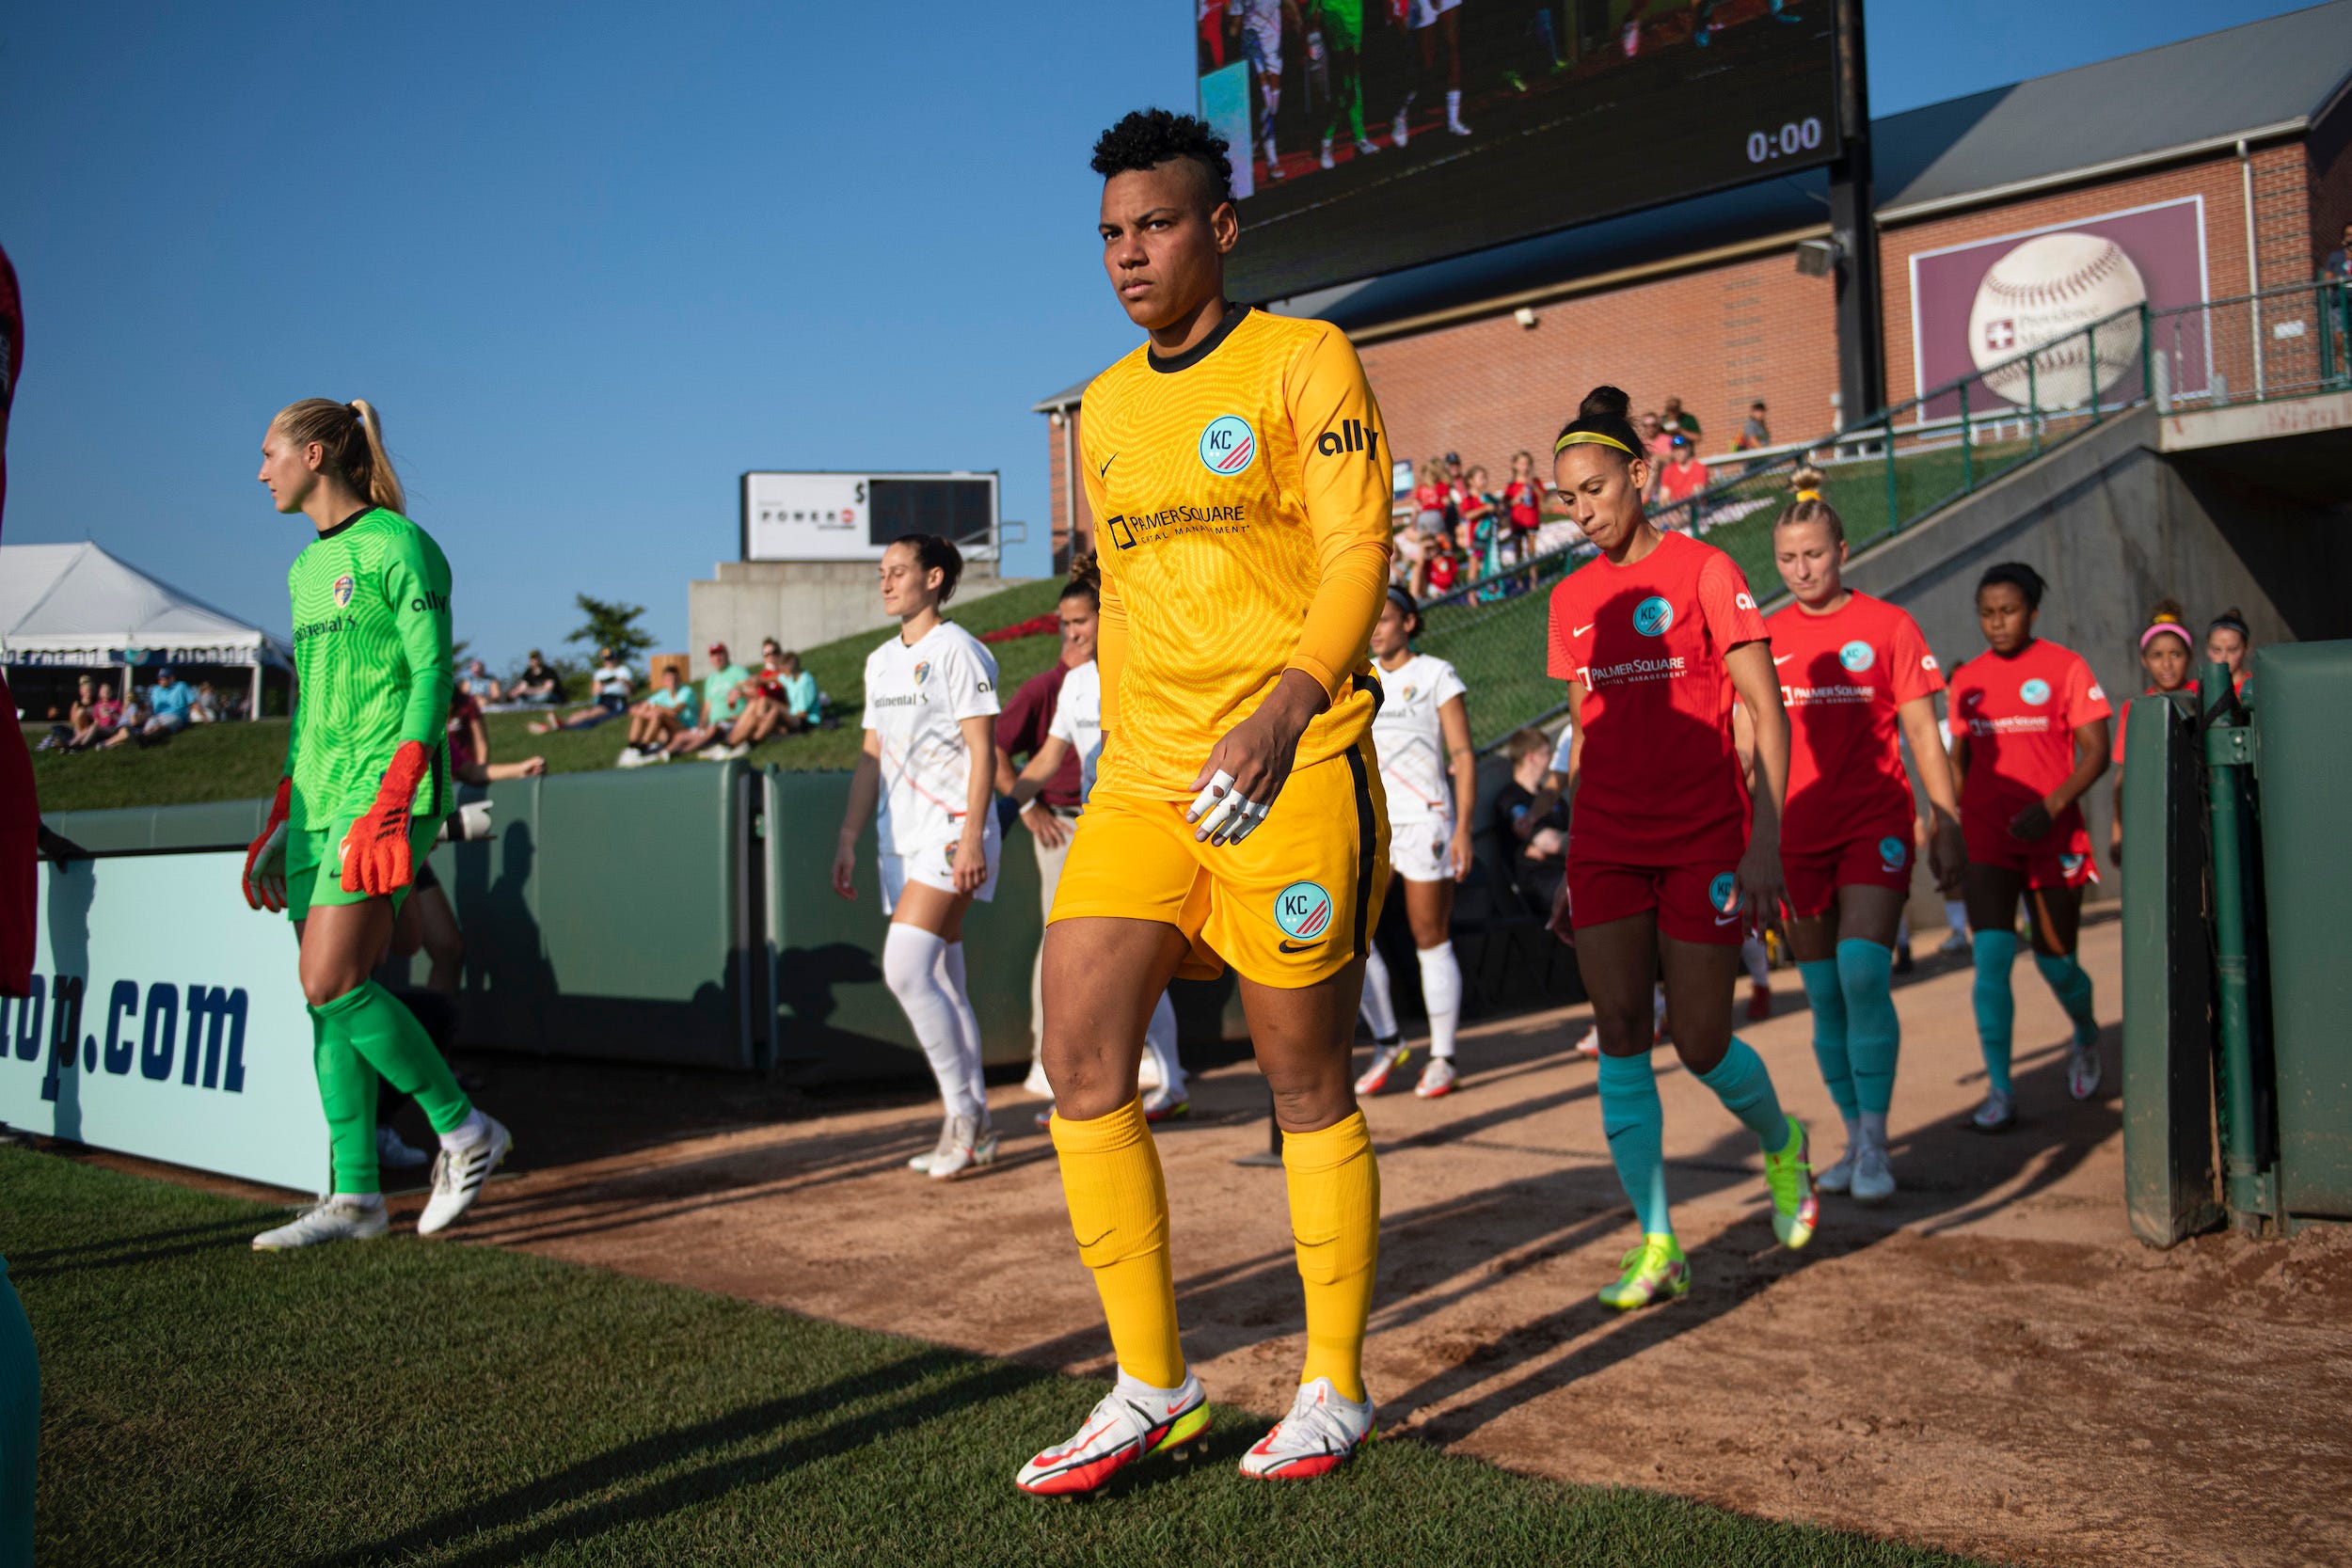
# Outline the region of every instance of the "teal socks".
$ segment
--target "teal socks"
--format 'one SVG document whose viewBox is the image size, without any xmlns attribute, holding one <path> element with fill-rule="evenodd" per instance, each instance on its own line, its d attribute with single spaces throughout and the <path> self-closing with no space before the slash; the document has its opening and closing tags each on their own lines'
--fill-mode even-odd
<svg viewBox="0 0 2352 1568">
<path fill-rule="evenodd" d="M 1844 1001 L 1853 1096 L 1862 1113 L 1883 1117 L 1889 1109 L 1899 1044 L 1899 1024 L 1891 994 L 1892 951 L 1888 946 L 1858 938 L 1838 942 L 1835 967 Z"/>
<path fill-rule="evenodd" d="M 2099 1028 L 2092 1007 L 2092 982 L 2074 955 L 2052 957 L 2037 953 L 2033 961 L 2074 1024 L 2076 1045 L 2086 1046 L 2097 1041 Z"/>
<path fill-rule="evenodd" d="M 1662 1112 L 1648 1052 L 1623 1057 L 1601 1055 L 1597 1065 L 1598 1092 L 1610 1154 L 1622 1186 L 1633 1207 L 1641 1231 L 1646 1234 L 1672 1234 L 1662 1161 Z"/>
<path fill-rule="evenodd" d="M 1825 1086 L 1846 1123 L 1854 1124 L 1859 1114 L 1849 1044 L 1849 1016 L 1846 997 L 1841 983 L 1841 965 L 1836 959 L 1800 961 L 1797 966 L 1813 1017 L 1813 1047 Z"/>
<path fill-rule="evenodd" d="M 1712 1069 L 1697 1076 L 1714 1092 L 1724 1106 L 1757 1136 L 1765 1152 L 1778 1154 L 1790 1143 L 1788 1121 L 1778 1100 L 1766 1067 L 1751 1047 L 1734 1036 L 1723 1060 Z"/>
<path fill-rule="evenodd" d="M 2010 973 L 2018 944 L 2013 931 L 1977 931 L 1972 939 L 1976 972 L 1973 994 L 1974 1010 L 1990 1086 L 2005 1096 L 2013 1093 L 2010 1070 L 2014 1009 Z"/>
</svg>

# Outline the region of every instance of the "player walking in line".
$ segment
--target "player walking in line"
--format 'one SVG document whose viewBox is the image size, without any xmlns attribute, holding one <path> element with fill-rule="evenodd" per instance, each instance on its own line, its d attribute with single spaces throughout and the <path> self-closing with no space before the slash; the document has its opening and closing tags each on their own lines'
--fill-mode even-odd
<svg viewBox="0 0 2352 1568">
<path fill-rule="evenodd" d="M 1312 21 L 1321 32 L 1329 54 L 1329 99 L 1321 143 L 1320 166 L 1325 169 L 1334 168 L 1333 142 L 1344 113 L 1357 156 L 1371 156 L 1380 150 L 1365 134 L 1361 65 L 1364 0 L 1322 0 L 1312 8 Z"/>
<path fill-rule="evenodd" d="M 384 451 L 379 419 L 371 404 L 308 398 L 278 412 L 266 432 L 260 477 L 280 514 L 304 514 L 317 530 L 289 572 L 297 688 L 286 766 L 262 832 L 250 847 L 242 883 L 250 907 L 289 913 L 298 937 L 300 979 L 313 1023 L 314 1065 L 332 1145 L 333 1191 L 292 1222 L 253 1238 L 256 1249 L 276 1250 L 384 1235 L 389 1224 L 380 1191 L 375 1112 L 378 1076 L 418 1101 L 439 1138 L 430 1198 L 418 1223 L 419 1235 L 438 1234 L 467 1211 L 512 1145 L 506 1128 L 473 1107 L 416 1017 L 369 975 L 387 953 L 396 919 L 453 802 L 446 729 L 452 689 L 451 570 L 436 541 L 402 514 L 404 491 Z"/>
<path fill-rule="evenodd" d="M 1451 1093 L 1457 1077 L 1453 1060 L 1462 996 L 1462 974 L 1449 937 L 1455 884 L 1468 877 L 1472 862 L 1470 821 L 1476 797 L 1476 764 L 1467 715 L 1465 686 L 1451 663 L 1410 647 L 1422 625 L 1417 604 L 1405 590 L 1391 586 L 1373 629 L 1370 651 L 1384 695 L 1372 727 L 1386 792 L 1393 871 L 1403 882 L 1431 1031 L 1430 1056 L 1414 1092 L 1424 1099 Z M 1358 1096 L 1376 1096 L 1409 1057 L 1396 1022 L 1387 967 L 1376 946 L 1368 946 L 1361 1013 L 1375 1037 L 1375 1060 L 1354 1085 Z"/>
<path fill-rule="evenodd" d="M 1662 1162 L 1662 1115 L 1651 1068 L 1653 976 L 1662 968 L 1674 1046 L 1685 1067 L 1759 1138 L 1779 1242 L 1794 1249 L 1810 1241 L 1817 1213 L 1804 1126 L 1783 1111 L 1763 1061 L 1731 1032 L 1730 1007 L 1740 938 L 1752 910 L 1770 910 L 1782 892 L 1779 825 L 1788 769 L 1788 730 L 1762 620 L 1740 569 L 1721 550 L 1655 526 L 1641 500 L 1652 476 L 1623 391 L 1604 385 L 1592 390 L 1555 442 L 1555 482 L 1578 525 L 1601 553 L 1552 591 L 1549 673 L 1567 681 L 1574 738 L 1566 775 L 1570 816 L 1565 909 L 1599 1032 L 1598 1091 L 1609 1148 L 1644 1235 L 1598 1299 L 1625 1309 L 1687 1292 L 1690 1268 L 1672 1230 Z M 1734 693 L 1752 718 L 1758 791 L 1746 790 L 1734 733 Z"/>
<path fill-rule="evenodd" d="M 1239 29 L 1244 51 L 1259 91 L 1259 140 L 1269 182 L 1284 179 L 1276 146 L 1276 122 L 1280 102 L 1282 71 L 1282 40 L 1285 22 L 1303 36 L 1304 28 L 1295 0 L 1228 0 L 1228 23 Z"/>
<path fill-rule="evenodd" d="M 2160 599 L 2139 639 L 2139 658 L 2150 682 L 2141 694 L 2164 694 L 2194 690 L 2189 674 L 2191 649 L 2183 606 L 2169 596 Z M 2110 861 L 2119 867 L 2122 863 L 2123 787 L 2127 722 L 2114 725 L 2114 778 L 2110 838 Z"/>
<path fill-rule="evenodd" d="M 993 902 L 1001 846 L 993 798 L 993 720 L 999 710 L 996 660 L 977 639 L 940 614 L 955 591 L 964 562 L 955 545 L 937 535 L 913 533 L 888 546 L 879 565 L 882 604 L 901 625 L 866 661 L 863 752 L 851 783 L 833 869 L 833 887 L 844 899 L 853 899 L 856 840 L 878 808 L 878 866 L 882 910 L 889 919 L 882 971 L 934 1072 L 946 1106 L 943 1129 L 934 1149 L 911 1159 L 909 1167 L 944 1180 L 993 1163 L 997 1146 L 986 1099 L 978 1026 L 968 999 L 961 924 L 973 901 Z"/>
<path fill-rule="evenodd" d="M 1078 764 L 1078 797 L 1081 803 L 1093 792 L 1103 745 L 1101 676 L 1094 638 L 1099 626 L 1101 571 L 1093 554 L 1073 556 L 1061 601 L 1065 628 L 1081 617 L 1086 627 L 1085 660 L 1068 672 L 1058 687 L 1046 735 L 1009 792 L 1026 820 L 1058 773 L 1072 760 Z M 1185 1075 L 1178 1058 L 1176 1020 L 1170 999 L 1163 990 L 1145 1031 L 1144 1045 L 1156 1069 L 1158 1085 L 1141 1098 L 1145 1120 L 1152 1123 L 1186 1117 L 1189 1107 Z M 1050 1127 L 1050 1106 L 1038 1124 Z M 1073 826 L 1065 822 L 1060 831 L 1069 835 Z"/>
<path fill-rule="evenodd" d="M 1912 878 L 1916 816 L 1900 745 L 1908 742 L 1933 817 L 1928 854 L 1940 887 L 1957 888 L 1965 860 L 1958 806 L 1934 707 L 1945 679 L 1915 622 L 1904 610 L 1843 585 L 1847 543 L 1840 515 L 1820 496 L 1820 473 L 1801 467 L 1794 498 L 1775 521 L 1772 539 L 1776 568 L 1795 601 L 1767 620 L 1773 663 L 1791 728 L 1791 752 L 1782 847 L 1788 937 L 1812 1012 L 1816 1058 L 1847 1129 L 1845 1152 L 1817 1177 L 1819 1188 L 1867 1204 L 1883 1201 L 1897 1189 L 1888 1156 L 1886 1124 L 1899 1049 L 1899 1022 L 1891 993 L 1893 948 Z"/>
<path fill-rule="evenodd" d="M 2251 678 L 2250 660 L 2252 651 L 2249 629 L 2241 612 L 2233 606 L 2209 624 L 2206 639 L 2205 655 L 2207 661 L 2226 664 L 2231 672 L 2233 692 L 2244 700 Z"/>
<path fill-rule="evenodd" d="M 1972 933 L 1976 971 L 1974 1007 L 1990 1088 L 1972 1123 L 1983 1132 L 2004 1132 L 2016 1123 L 2010 1069 L 2014 1003 L 2010 974 L 2018 943 L 2013 926 L 2022 895 L 2031 925 L 2035 962 L 2074 1024 L 2067 1087 L 2078 1101 L 2096 1094 L 2102 1075 L 2091 981 L 2075 958 L 2083 885 L 2098 879 L 2079 800 L 2110 764 L 2109 705 L 2082 656 L 2032 633 L 2045 583 L 2030 565 L 2008 562 L 1986 570 L 1977 590 L 1977 610 L 1989 650 L 1953 672 L 1947 701 L 1954 717 L 1953 766 L 1960 779 L 1961 816 L 1969 863 L 1963 884 Z"/>
<path fill-rule="evenodd" d="M 1232 963 L 1282 1137 L 1290 1217 L 1305 1299 L 1307 1357 L 1291 1412 L 1241 1460 L 1246 1476 L 1297 1480 L 1335 1469 L 1374 1430 L 1360 1363 L 1377 1246 L 1377 1168 L 1348 1070 L 1363 958 L 1388 879 L 1385 808 L 1368 734 L 1379 690 L 1365 657 L 1390 570 L 1389 456 L 1378 409 L 1347 338 L 1327 323 L 1265 314 L 1225 298 L 1224 258 L 1239 238 L 1226 144 L 1200 120 L 1157 110 L 1128 115 L 1095 144 L 1104 266 L 1122 307 L 1150 338 L 1093 381 L 1082 431 L 1088 495 L 1104 544 L 1099 653 L 1105 746 L 1046 935 L 1046 1068 L 1057 1099 L 1052 1133 L 1081 1258 L 1093 1272 L 1120 1371 L 1117 1385 L 1075 1435 L 1024 1466 L 1017 1484 L 1034 1493 L 1089 1492 L 1144 1453 L 1197 1440 L 1209 1423 L 1206 1397 L 1179 1346 L 1161 1170 L 1136 1088 L 1145 1021 L 1172 975 L 1212 976 Z"/>
<path fill-rule="evenodd" d="M 1418 66 L 1391 124 L 1392 144 L 1400 150 L 1408 144 L 1410 114 L 1423 84 L 1435 74 L 1440 42 L 1446 57 L 1445 129 L 1453 135 L 1466 136 L 1471 133 L 1460 119 L 1461 87 L 1460 0 L 1406 0 L 1396 14 L 1406 30 L 1418 40 L 1407 47 L 1418 51 Z"/>
</svg>

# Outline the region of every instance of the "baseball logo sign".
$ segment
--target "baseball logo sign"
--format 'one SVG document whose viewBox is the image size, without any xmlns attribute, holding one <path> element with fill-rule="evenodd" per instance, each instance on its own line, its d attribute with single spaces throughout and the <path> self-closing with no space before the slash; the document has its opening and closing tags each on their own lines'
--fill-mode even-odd
<svg viewBox="0 0 2352 1568">
<path fill-rule="evenodd" d="M 2096 363 L 2083 328 L 2147 302 L 2147 287 L 2137 266 L 2113 239 L 2094 233 L 2069 231 L 2038 235 L 2002 255 L 1982 277 L 1968 319 L 1968 348 L 1987 389 L 2014 404 L 2058 407 L 2078 406 L 2111 385 L 2138 360 L 2138 333 L 2119 323 L 2111 335 L 2096 333 Z"/>
</svg>

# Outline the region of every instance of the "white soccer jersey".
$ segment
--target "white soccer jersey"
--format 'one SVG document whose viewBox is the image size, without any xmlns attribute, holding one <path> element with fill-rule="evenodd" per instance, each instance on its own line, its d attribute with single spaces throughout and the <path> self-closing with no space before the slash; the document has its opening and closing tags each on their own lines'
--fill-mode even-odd
<svg viewBox="0 0 2352 1568">
<path fill-rule="evenodd" d="M 1374 671 L 1383 687 L 1383 699 L 1371 729 L 1387 792 L 1389 818 L 1392 826 L 1454 817 L 1454 806 L 1439 718 L 1441 705 L 1467 690 L 1451 663 L 1432 656 L 1416 654 L 1396 670 L 1385 669 L 1375 659 Z"/>
<path fill-rule="evenodd" d="M 1101 720 L 1101 681 L 1098 662 L 1090 659 L 1065 675 L 1047 733 L 1067 742 L 1078 755 L 1082 771 L 1081 800 L 1089 797 L 1096 778 L 1098 761 L 1103 746 Z"/>
<path fill-rule="evenodd" d="M 862 726 L 878 735 L 882 789 L 877 824 L 882 852 L 909 857 L 959 838 L 966 810 L 972 759 L 960 729 L 961 720 L 998 714 L 997 664 L 985 646 L 960 626 L 944 621 L 911 646 L 894 635 L 868 656 L 865 673 L 866 704 Z M 993 769 L 993 754 L 981 764 Z"/>
</svg>

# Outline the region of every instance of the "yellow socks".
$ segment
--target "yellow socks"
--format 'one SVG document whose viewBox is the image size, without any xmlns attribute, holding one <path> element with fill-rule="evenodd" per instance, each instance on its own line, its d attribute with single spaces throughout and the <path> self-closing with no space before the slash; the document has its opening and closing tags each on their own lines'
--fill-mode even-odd
<svg viewBox="0 0 2352 1568">
<path fill-rule="evenodd" d="M 1085 1265 L 1092 1271 L 1120 1370 L 1156 1387 L 1174 1388 L 1184 1381 L 1185 1364 L 1179 1342 L 1170 1263 L 1167 1248 L 1168 1203 L 1155 1147 L 1137 1097 L 1108 1116 L 1076 1122 L 1056 1116 L 1050 1125 L 1073 1232 Z M 1369 1143 L 1364 1145 L 1363 1164 L 1370 1166 Z M 1298 1209 L 1294 1174 L 1294 1212 Z M 1362 1310 L 1356 1317 L 1360 1338 Z M 1362 1137 L 1361 1117 L 1354 1123 Z"/>
<path fill-rule="evenodd" d="M 1328 1376 L 1340 1396 L 1362 1402 L 1361 1354 L 1376 1262 L 1379 1211 L 1378 1174 L 1365 1119 L 1359 1111 L 1331 1127 L 1310 1132 L 1284 1132 L 1283 1154 L 1296 1263 L 1306 1296 L 1307 1353 L 1301 1384 Z"/>
</svg>

